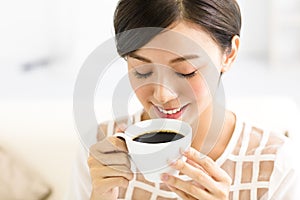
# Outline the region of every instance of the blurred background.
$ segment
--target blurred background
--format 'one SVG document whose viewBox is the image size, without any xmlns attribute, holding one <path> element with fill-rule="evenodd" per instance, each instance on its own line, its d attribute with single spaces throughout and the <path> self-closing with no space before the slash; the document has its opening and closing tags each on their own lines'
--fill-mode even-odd
<svg viewBox="0 0 300 200">
<path fill-rule="evenodd" d="M 0 12 L 0 144 L 0 149 L 4 148 L 42 178 L 52 191 L 49 199 L 63 199 L 66 195 L 77 147 L 80 142 L 73 119 L 72 102 L 73 89 L 77 74 L 81 66 L 90 53 L 104 41 L 114 36 L 112 19 L 117 0 L 86 1 L 54 0 L 1 1 Z M 298 124 L 300 120 L 300 77 L 300 0 L 240 0 L 243 22 L 241 38 L 242 43 L 238 58 L 231 71 L 224 75 L 223 80 L 226 92 L 228 106 L 246 118 L 254 122 L 289 132 L 291 138 L 300 143 Z M 95 97 L 95 108 L 98 121 L 110 118 L 110 101 L 113 88 L 121 77 L 125 75 L 126 69 L 125 63 L 120 59 L 114 63 L 101 84 L 111 86 L 104 89 L 100 88 Z"/>
</svg>

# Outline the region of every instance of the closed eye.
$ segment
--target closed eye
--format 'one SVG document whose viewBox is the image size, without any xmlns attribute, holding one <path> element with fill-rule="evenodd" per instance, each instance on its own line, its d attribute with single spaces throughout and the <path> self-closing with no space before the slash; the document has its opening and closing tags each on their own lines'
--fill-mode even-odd
<svg viewBox="0 0 300 200">
<path fill-rule="evenodd" d="M 187 74 L 180 73 L 176 72 L 177 75 L 182 78 L 191 78 L 195 76 L 197 74 L 198 70 L 196 70 L 192 72 Z"/>
<path fill-rule="evenodd" d="M 151 71 L 147 73 L 139 73 L 139 72 L 135 70 L 134 73 L 135 77 L 139 79 L 144 79 L 149 77 L 154 73 Z"/>
<path fill-rule="evenodd" d="M 136 78 L 141 79 L 145 79 L 151 76 L 153 73 L 152 71 L 145 73 L 141 73 L 136 70 L 133 72 Z M 194 77 L 198 72 L 198 70 L 196 70 L 190 73 L 186 74 L 185 74 L 177 72 L 175 72 L 177 76 L 179 76 L 181 78 L 188 78 L 186 79 Z"/>
</svg>

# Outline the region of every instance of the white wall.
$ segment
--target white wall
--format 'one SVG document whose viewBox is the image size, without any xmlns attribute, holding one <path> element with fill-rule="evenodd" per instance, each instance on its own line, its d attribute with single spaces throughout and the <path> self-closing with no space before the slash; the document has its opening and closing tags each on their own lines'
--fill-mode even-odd
<svg viewBox="0 0 300 200">
<path fill-rule="evenodd" d="M 65 55 L 70 48 L 71 44 L 72 29 L 71 28 L 73 22 L 71 17 L 67 12 L 67 1 L 63 1 L 61 2 L 57 0 L 50 1 L 30 0 L 27 1 L 15 0 L 6 1 L 1 4 L 0 11 L 1 34 L 0 43 L 0 61 L 7 62 L 21 63 L 46 57 L 61 57 Z"/>
<path fill-rule="evenodd" d="M 103 0 L 99 1 L 93 0 L 86 1 L 80 0 L 70 1 L 72 0 L 30 0 L 26 1 L 18 0 L 11 0 L 1 4 L 0 11 L 1 34 L 0 41 L 0 63 L 7 62 L 21 63 L 28 62 L 43 58 L 48 58 L 53 61 L 67 59 L 71 62 L 72 67 L 65 70 L 75 69 L 77 69 L 91 51 L 103 41 L 113 36 L 113 12 L 116 6 L 117 0 Z M 289 42 L 284 36 L 289 36 L 293 42 L 300 33 L 300 28 L 297 29 L 289 27 L 290 32 L 282 32 L 277 38 L 275 31 L 280 32 L 277 27 L 282 28 L 278 25 L 277 21 L 290 13 L 294 13 L 294 21 L 300 21 L 300 15 L 296 16 L 299 9 L 299 1 L 295 0 L 288 0 L 283 2 L 279 0 L 239 0 L 243 18 L 242 31 L 241 35 L 242 39 L 240 55 L 243 56 L 258 59 L 274 58 L 280 56 L 285 52 L 294 58 L 299 51 L 298 47 L 291 47 L 293 43 Z M 3 64 L 0 67 L 5 68 Z"/>
<path fill-rule="evenodd" d="M 84 59 L 93 49 L 103 41 L 112 36 L 113 29 L 112 22 L 113 11 L 116 5 L 117 0 L 103 0 L 99 1 L 93 0 L 89 1 L 53 0 L 30 0 L 26 1 L 18 0 L 4 1 L 0 7 L 0 30 L 1 34 L 0 41 L 0 68 L 5 68 L 6 63 L 11 63 L 19 65 L 44 58 L 48 58 L 54 62 L 66 59 L 77 59 L 73 64 Z"/>
<path fill-rule="evenodd" d="M 240 0 L 239 2 L 241 10 L 242 16 L 241 44 L 240 55 L 246 57 L 256 57 L 262 59 L 266 58 L 268 54 L 268 45 L 269 23 L 269 18 L 270 8 L 269 6 L 270 0 Z"/>
<path fill-rule="evenodd" d="M 300 54 L 300 41 L 299 37 L 300 33 L 300 0 L 284 0 L 286 1 L 278 0 L 239 0 L 242 13 L 242 23 L 241 44 L 240 55 L 245 58 L 265 60 L 273 67 L 286 67 L 286 65 L 298 68 L 300 64 L 300 59 L 298 55 Z"/>
<path fill-rule="evenodd" d="M 58 98 L 67 96 L 72 98 L 73 85 L 78 71 L 86 57 L 102 42 L 113 36 L 113 12 L 118 0 L 103 0 L 99 1 L 93 0 L 89 1 L 77 0 L 73 1 L 69 0 L 30 0 L 26 1 L 18 0 L 12 0 L 1 3 L 0 10 L 0 71 L 0 98 Z M 50 63 L 45 66 L 39 66 L 33 70 L 25 73 L 23 68 L 25 63 L 38 62 L 44 59 Z"/>
</svg>

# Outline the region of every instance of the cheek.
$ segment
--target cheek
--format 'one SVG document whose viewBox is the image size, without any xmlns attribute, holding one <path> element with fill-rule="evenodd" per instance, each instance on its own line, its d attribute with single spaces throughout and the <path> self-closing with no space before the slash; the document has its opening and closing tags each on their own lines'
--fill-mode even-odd
<svg viewBox="0 0 300 200">
<path fill-rule="evenodd" d="M 207 84 L 203 80 L 199 78 L 192 81 L 190 81 L 190 86 L 192 90 L 193 93 L 191 98 L 192 98 L 196 101 L 202 100 L 206 99 L 210 97 L 210 93 Z"/>
<path fill-rule="evenodd" d="M 149 97 L 150 97 L 151 93 L 152 90 L 150 86 L 143 86 L 135 89 L 135 93 L 140 102 L 142 103 L 145 108 L 145 104 L 146 104 Z"/>
<path fill-rule="evenodd" d="M 200 79 L 196 79 L 190 82 L 190 85 L 192 89 L 193 93 L 192 97 L 190 97 L 192 102 L 193 102 L 193 112 L 198 114 L 203 113 L 210 104 L 212 99 L 210 91 L 205 81 L 202 80 L 204 79 L 198 78 Z"/>
</svg>

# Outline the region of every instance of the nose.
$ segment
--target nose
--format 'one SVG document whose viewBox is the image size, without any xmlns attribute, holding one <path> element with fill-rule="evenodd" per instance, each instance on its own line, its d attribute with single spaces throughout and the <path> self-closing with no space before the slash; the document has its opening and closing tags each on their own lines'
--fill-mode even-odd
<svg viewBox="0 0 300 200">
<path fill-rule="evenodd" d="M 177 98 L 179 96 L 176 93 L 169 88 L 165 86 L 158 84 L 156 86 L 155 84 L 154 93 L 154 97 L 158 102 L 163 104 L 168 102 L 169 101 L 170 101 Z"/>
</svg>

